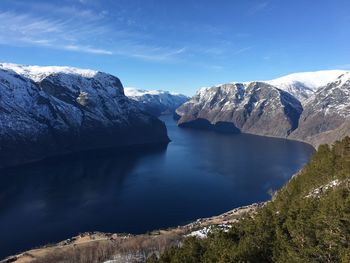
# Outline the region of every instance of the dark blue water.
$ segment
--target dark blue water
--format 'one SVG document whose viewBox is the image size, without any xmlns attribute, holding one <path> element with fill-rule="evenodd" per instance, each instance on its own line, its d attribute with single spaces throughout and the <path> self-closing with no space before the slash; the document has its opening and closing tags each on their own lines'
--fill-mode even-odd
<svg viewBox="0 0 350 263">
<path fill-rule="evenodd" d="M 248 135 L 237 135 L 221 134 L 213 132 L 178 128 L 170 116 L 162 117 L 167 124 L 169 135 L 172 141 L 167 147 L 147 147 L 125 150 L 94 152 L 52 160 L 25 167 L 0 171 L 0 258 L 27 249 L 48 243 L 59 241 L 86 231 L 125 232 L 140 233 L 155 229 L 180 225 L 197 218 L 216 215 L 236 207 L 269 199 L 268 191 L 278 189 L 297 171 L 308 161 L 314 149 L 310 146 L 299 142 Z"/>
</svg>

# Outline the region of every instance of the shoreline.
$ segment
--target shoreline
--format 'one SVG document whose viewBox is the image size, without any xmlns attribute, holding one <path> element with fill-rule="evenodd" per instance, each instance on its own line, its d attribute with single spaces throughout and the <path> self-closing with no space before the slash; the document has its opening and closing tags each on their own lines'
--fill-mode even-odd
<svg viewBox="0 0 350 263">
<path fill-rule="evenodd" d="M 230 224 L 234 224 L 244 217 L 253 215 L 269 201 L 257 203 L 249 205 L 235 208 L 219 215 L 205 218 L 200 218 L 188 224 L 180 226 L 163 229 L 155 230 L 148 233 L 140 234 L 136 235 L 125 233 L 86 232 L 59 242 L 54 244 L 50 244 L 35 248 L 9 256 L 1 260 L 0 263 L 8 263 L 12 262 L 21 263 L 26 263 L 41 259 L 57 253 L 61 254 L 65 254 L 70 251 L 82 249 L 94 246 L 112 246 L 115 252 L 112 260 L 116 258 L 121 262 L 131 255 L 135 257 L 147 256 L 144 251 L 152 250 L 152 253 L 160 253 L 166 247 L 177 244 L 192 233 L 208 227 Z M 157 244 L 158 250 L 153 249 L 154 244 Z M 160 243 L 163 244 L 164 248 L 159 247 Z M 140 242 L 140 245 L 134 245 Z"/>
<path fill-rule="evenodd" d="M 268 138 L 279 139 L 285 140 L 302 143 L 306 144 L 310 146 L 316 151 L 319 144 L 315 145 L 308 141 L 296 138 L 287 137 L 283 137 L 271 135 L 264 135 L 256 133 L 252 133 L 244 132 L 240 131 L 240 133 L 228 132 L 224 132 L 220 130 L 218 130 L 214 128 L 209 127 L 207 128 L 200 128 L 188 126 L 184 126 L 177 124 L 178 127 L 184 129 L 192 129 L 205 130 L 219 133 L 236 135 L 238 134 L 256 136 Z"/>
</svg>

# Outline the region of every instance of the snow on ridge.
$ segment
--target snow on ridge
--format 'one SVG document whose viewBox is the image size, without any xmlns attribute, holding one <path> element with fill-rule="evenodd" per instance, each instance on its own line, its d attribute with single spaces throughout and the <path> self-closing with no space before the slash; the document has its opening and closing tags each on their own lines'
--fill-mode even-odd
<svg viewBox="0 0 350 263">
<path fill-rule="evenodd" d="M 146 95 L 156 95 L 167 94 L 175 96 L 183 96 L 182 94 L 168 91 L 160 90 L 147 90 L 139 89 L 131 87 L 125 87 L 124 90 L 125 95 L 129 97 L 140 97 Z"/>
<path fill-rule="evenodd" d="M 270 80 L 262 80 L 239 82 L 233 82 L 227 83 L 234 85 L 241 84 L 245 87 L 249 86 L 250 83 L 259 82 L 266 83 L 280 89 L 288 92 L 297 98 L 302 101 L 306 99 L 314 93 L 318 89 L 325 86 L 329 83 L 336 81 L 343 75 L 347 75 L 350 71 L 344 70 L 319 70 L 321 71 L 308 72 L 304 72 L 294 73 Z M 206 91 L 210 89 L 210 87 L 203 87 L 198 90 L 199 94 Z M 211 87 L 219 87 L 225 84 L 220 84 L 218 85 L 214 85 Z"/>
<path fill-rule="evenodd" d="M 339 86 L 341 86 L 345 84 L 346 82 L 350 80 L 350 71 L 346 72 L 344 74 L 340 75 L 336 81 L 339 81 Z"/>
<path fill-rule="evenodd" d="M 274 79 L 266 81 L 262 81 L 278 87 L 283 87 L 300 83 L 314 91 L 319 88 L 326 85 L 331 82 L 335 81 L 340 76 L 348 72 L 349 71 L 343 70 L 322 70 L 320 71 L 295 73 L 287 75 Z"/>
<path fill-rule="evenodd" d="M 63 66 L 42 66 L 28 65 L 24 65 L 9 63 L 0 63 L 0 69 L 8 70 L 12 70 L 18 74 L 31 79 L 36 82 L 39 82 L 49 75 L 61 73 L 73 75 L 76 75 L 87 78 L 91 78 L 95 77 L 98 71 L 87 69 L 82 69 L 73 67 Z"/>
</svg>

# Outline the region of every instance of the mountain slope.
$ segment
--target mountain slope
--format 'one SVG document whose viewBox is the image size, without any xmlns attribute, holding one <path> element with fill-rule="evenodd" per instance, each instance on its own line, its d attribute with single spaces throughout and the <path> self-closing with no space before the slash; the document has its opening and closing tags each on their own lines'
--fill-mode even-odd
<svg viewBox="0 0 350 263">
<path fill-rule="evenodd" d="M 2 63 L 0 69 L 0 167 L 15 165 L 37 160 L 53 155 L 91 149 L 168 141 L 165 125 L 157 119 L 142 112 L 124 95 L 123 87 L 119 79 L 111 75 L 101 72 L 65 67 L 48 67 L 26 66 Z"/>
<path fill-rule="evenodd" d="M 177 107 L 179 107 L 190 98 L 181 94 L 158 90 L 141 90 L 133 88 L 126 88 L 124 89 L 126 97 L 127 96 L 134 101 L 138 102 L 139 107 L 145 111 L 153 115 L 158 116 L 168 113 L 174 113 Z"/>
<path fill-rule="evenodd" d="M 207 122 L 207 126 L 224 127 L 230 128 L 233 131 L 241 131 L 247 133 L 283 137 L 287 137 L 297 126 L 299 117 L 302 111 L 302 107 L 299 101 L 291 95 L 268 84 L 260 82 L 252 82 L 248 84 L 226 84 L 219 86 L 199 90 L 195 96 L 175 111 L 180 116 L 179 123 L 180 126 L 191 127 L 203 125 Z"/>
<path fill-rule="evenodd" d="M 314 144 L 331 143 L 336 139 L 342 138 L 345 135 L 349 135 L 350 133 L 349 125 L 350 121 L 350 72 L 348 72 L 343 74 L 333 82 L 318 90 L 305 103 L 304 110 L 300 118 L 298 129 L 290 137 L 300 139 L 311 142 Z"/>
</svg>

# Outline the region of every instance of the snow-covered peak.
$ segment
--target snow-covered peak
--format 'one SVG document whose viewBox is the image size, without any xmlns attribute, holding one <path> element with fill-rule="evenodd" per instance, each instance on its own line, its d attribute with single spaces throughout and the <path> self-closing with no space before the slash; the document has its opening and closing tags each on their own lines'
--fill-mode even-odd
<svg viewBox="0 0 350 263">
<path fill-rule="evenodd" d="M 342 70 L 322 70 L 320 71 L 295 73 L 283 76 L 275 79 L 269 80 L 254 81 L 238 82 L 230 82 L 232 88 L 238 85 L 242 87 L 246 88 L 252 83 L 259 82 L 263 82 L 269 84 L 287 92 L 294 96 L 303 103 L 307 99 L 319 89 L 325 86 L 329 83 L 337 81 L 341 76 L 343 80 L 348 79 L 347 75 L 350 71 Z M 205 93 L 209 91 L 213 88 L 223 87 L 228 84 L 220 84 L 209 87 L 203 87 L 198 90 L 196 95 L 200 95 Z"/>
<path fill-rule="evenodd" d="M 146 95 L 156 95 L 169 94 L 175 96 L 177 96 L 182 95 L 178 93 L 161 90 L 146 90 L 129 87 L 125 87 L 124 90 L 126 96 L 131 97 L 140 97 Z"/>
<path fill-rule="evenodd" d="M 36 82 L 40 82 L 41 81 L 48 76 L 58 74 L 60 73 L 80 76 L 86 78 L 93 78 L 97 75 L 98 71 L 87 69 L 81 69 L 72 67 L 62 66 L 46 66 L 24 65 L 8 63 L 0 63 L 0 68 L 6 70 L 11 70 L 22 76 L 29 78 Z"/>
<path fill-rule="evenodd" d="M 341 75 L 348 72 L 344 70 L 321 70 L 323 71 L 307 72 L 295 73 L 284 76 L 271 80 L 265 82 L 275 86 L 280 86 L 289 85 L 297 83 L 301 83 L 311 89 L 315 91 L 319 88 L 322 87 L 335 80 Z"/>
<path fill-rule="evenodd" d="M 309 99 L 305 101 L 305 105 L 309 108 L 311 112 L 317 111 L 318 112 L 323 112 L 326 114 L 336 114 L 346 118 L 350 116 L 350 72 L 346 72 L 341 75 L 334 81 L 316 91 Z"/>
<path fill-rule="evenodd" d="M 124 88 L 124 94 L 134 101 L 138 102 L 139 107 L 148 112 L 154 115 L 158 116 L 165 113 L 170 113 L 174 112 L 176 108 L 177 108 L 184 103 L 189 99 L 187 96 L 177 93 L 167 91 L 159 90 L 142 90 L 128 87 L 130 88 Z"/>
<path fill-rule="evenodd" d="M 303 101 L 308 98 L 315 92 L 320 88 L 326 86 L 328 83 L 336 81 L 339 77 L 348 72 L 344 70 L 323 70 L 321 71 L 309 72 L 305 72 L 290 74 L 282 77 L 267 81 L 264 81 L 278 88 L 286 91 L 290 93 L 296 97 L 300 100 Z"/>
<path fill-rule="evenodd" d="M 339 86 L 341 86 L 350 81 L 350 71 L 346 72 L 338 77 L 336 81 Z"/>
</svg>

